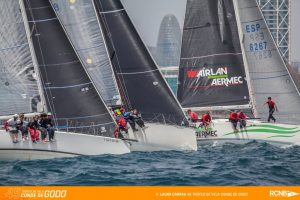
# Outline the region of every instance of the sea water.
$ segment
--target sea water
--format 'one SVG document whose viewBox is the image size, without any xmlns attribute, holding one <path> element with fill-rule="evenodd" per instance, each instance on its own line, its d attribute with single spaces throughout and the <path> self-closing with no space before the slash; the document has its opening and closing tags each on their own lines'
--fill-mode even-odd
<svg viewBox="0 0 300 200">
<path fill-rule="evenodd" d="M 175 151 L 163 152 L 136 152 L 128 154 L 120 155 L 82 156 L 70 158 L 65 158 L 45 160 L 23 161 L 0 161 L 0 185 L 7 185 L 111 185 L 189 185 L 194 186 L 213 185 L 300 185 L 300 146 L 293 146 L 282 148 L 276 147 L 266 143 L 251 142 L 246 144 L 200 145 L 198 152 L 179 152 Z"/>
</svg>

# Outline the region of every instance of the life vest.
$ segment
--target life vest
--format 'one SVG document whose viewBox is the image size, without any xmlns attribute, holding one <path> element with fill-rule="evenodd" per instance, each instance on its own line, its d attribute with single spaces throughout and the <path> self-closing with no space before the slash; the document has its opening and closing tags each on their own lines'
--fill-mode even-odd
<svg viewBox="0 0 300 200">
<path fill-rule="evenodd" d="M 189 115 L 192 121 L 193 120 L 198 120 L 198 115 L 194 112 L 190 112 Z"/>
<path fill-rule="evenodd" d="M 211 116 L 208 114 L 204 114 L 202 117 L 202 121 L 205 122 L 211 122 Z"/>
<path fill-rule="evenodd" d="M 9 122 L 5 121 L 3 127 L 7 132 L 8 130 L 8 123 Z"/>
<path fill-rule="evenodd" d="M 246 119 L 246 115 L 242 112 L 238 112 L 237 115 L 238 119 Z"/>
<path fill-rule="evenodd" d="M 268 100 L 266 103 L 268 104 L 269 108 L 273 109 L 275 106 L 275 102 L 271 100 Z"/>
<path fill-rule="evenodd" d="M 229 120 L 233 120 L 234 121 L 238 119 L 237 113 L 235 112 L 231 112 L 229 118 Z"/>
<path fill-rule="evenodd" d="M 117 124 L 121 127 L 126 127 L 126 121 L 123 116 L 119 117 L 117 120 Z"/>
</svg>

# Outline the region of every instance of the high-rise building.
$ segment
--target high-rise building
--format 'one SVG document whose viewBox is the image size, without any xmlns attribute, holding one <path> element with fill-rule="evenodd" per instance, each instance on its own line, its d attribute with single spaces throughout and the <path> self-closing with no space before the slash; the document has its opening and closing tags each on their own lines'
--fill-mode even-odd
<svg viewBox="0 0 300 200">
<path fill-rule="evenodd" d="M 167 14 L 163 19 L 161 23 L 157 42 L 156 57 L 156 61 L 158 65 L 163 67 L 172 66 L 177 66 L 179 65 L 179 61 L 181 46 L 181 36 L 182 36 L 179 23 L 176 17 L 172 14 Z"/>
<path fill-rule="evenodd" d="M 284 59 L 290 63 L 290 4 L 290 0 L 257 0 L 257 1 L 261 8 L 263 14 L 271 32 L 276 43 Z"/>
</svg>

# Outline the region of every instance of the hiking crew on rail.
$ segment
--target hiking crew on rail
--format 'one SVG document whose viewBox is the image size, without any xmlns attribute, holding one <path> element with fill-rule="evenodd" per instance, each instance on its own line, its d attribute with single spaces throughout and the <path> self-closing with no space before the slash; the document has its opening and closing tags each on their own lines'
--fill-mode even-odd
<svg viewBox="0 0 300 200">
<path fill-rule="evenodd" d="M 10 135 L 14 144 L 19 142 L 18 137 L 19 131 L 21 132 L 23 141 L 29 140 L 28 134 L 29 135 L 30 134 L 31 139 L 33 143 L 38 143 L 36 142 L 40 141 L 40 137 L 41 135 L 41 140 L 44 144 L 45 143 L 49 141 L 51 142 L 55 141 L 54 138 L 55 131 L 54 131 L 52 118 L 50 113 L 46 114 L 46 113 L 39 115 L 34 116 L 29 122 L 27 122 L 24 113 L 16 114 L 10 119 L 4 123 L 4 127 L 7 132 L 9 132 Z M 47 136 L 49 136 L 49 140 L 47 140 Z"/>
</svg>

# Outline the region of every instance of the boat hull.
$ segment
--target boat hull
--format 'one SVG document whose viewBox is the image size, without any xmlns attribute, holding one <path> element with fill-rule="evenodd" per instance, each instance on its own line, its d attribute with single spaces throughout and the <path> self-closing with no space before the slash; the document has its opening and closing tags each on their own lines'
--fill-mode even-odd
<svg viewBox="0 0 300 200">
<path fill-rule="evenodd" d="M 55 136 L 56 141 L 52 142 L 41 143 L 43 142 L 33 143 L 30 139 L 22 142 L 20 133 L 19 136 L 19 143 L 13 143 L 10 134 L 4 130 L 0 130 L 0 160 L 24 160 L 43 159 L 47 159 L 63 157 L 71 157 L 81 155 L 90 155 L 113 154 L 121 154 L 130 153 L 129 144 L 125 141 L 118 139 L 100 136 L 86 135 L 85 134 L 71 133 L 56 131 Z"/>
<path fill-rule="evenodd" d="M 166 151 L 170 150 L 183 151 L 197 151 L 197 143 L 194 129 L 184 127 L 176 126 L 169 125 L 165 124 L 147 123 L 148 128 L 144 129 L 139 128 L 139 130 L 133 133 L 131 129 L 129 131 L 129 138 L 132 139 L 137 140 L 137 142 L 132 142 L 130 147 L 131 151 Z"/>
<path fill-rule="evenodd" d="M 288 145 L 300 145 L 300 126 L 298 125 L 279 124 L 269 123 L 265 123 L 260 121 L 254 120 L 248 120 L 246 129 L 240 129 L 239 124 L 238 125 L 238 132 L 234 132 L 231 123 L 227 120 L 219 119 L 221 120 L 214 120 L 209 130 L 205 131 L 204 129 L 196 129 L 196 134 L 198 143 L 216 142 L 220 143 L 229 142 L 240 143 L 244 143 L 255 140 L 257 141 L 266 142 L 279 146 Z"/>
</svg>

